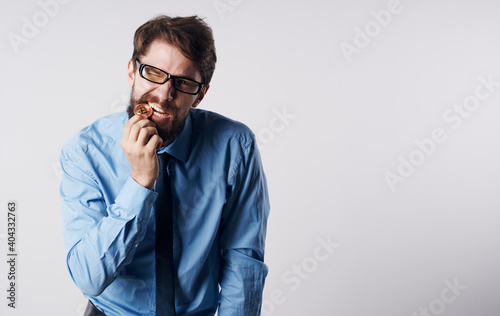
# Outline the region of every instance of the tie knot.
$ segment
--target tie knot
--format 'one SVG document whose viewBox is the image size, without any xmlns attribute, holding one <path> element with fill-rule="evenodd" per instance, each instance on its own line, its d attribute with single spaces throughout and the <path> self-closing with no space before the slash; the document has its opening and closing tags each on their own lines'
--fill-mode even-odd
<svg viewBox="0 0 500 316">
<path fill-rule="evenodd" d="M 163 154 L 158 154 L 159 168 L 160 171 L 166 171 L 167 169 L 167 165 L 170 158 L 170 155 L 167 153 L 161 153 Z"/>
</svg>

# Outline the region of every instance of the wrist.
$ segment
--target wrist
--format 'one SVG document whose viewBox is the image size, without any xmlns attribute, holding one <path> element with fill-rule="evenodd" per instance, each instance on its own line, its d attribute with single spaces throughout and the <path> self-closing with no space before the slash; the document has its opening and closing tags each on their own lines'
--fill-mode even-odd
<svg viewBox="0 0 500 316">
<path fill-rule="evenodd" d="M 130 175 L 132 179 L 140 185 L 152 191 L 154 190 L 154 187 L 155 179 L 151 179 L 150 177 L 147 177 L 136 175 L 133 173 L 130 174 Z"/>
</svg>

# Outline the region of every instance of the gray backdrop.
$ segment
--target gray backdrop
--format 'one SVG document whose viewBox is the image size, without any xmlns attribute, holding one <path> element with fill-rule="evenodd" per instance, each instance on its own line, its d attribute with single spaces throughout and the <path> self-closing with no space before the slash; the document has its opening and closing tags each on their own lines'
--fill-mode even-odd
<svg viewBox="0 0 500 316">
<path fill-rule="evenodd" d="M 257 134 L 269 185 L 272 208 L 269 220 L 265 261 L 270 269 L 264 294 L 263 315 L 390 315 L 411 316 L 428 315 L 483 316 L 500 315 L 500 193 L 500 123 L 500 46 L 498 32 L 500 25 L 500 2 L 492 0 L 410 0 L 310 1 L 258 0 L 128 1 L 37 0 L 31 1 L 2 1 L 0 12 L 0 85 L 2 101 L 1 134 L 0 290 L 0 315 L 49 315 L 82 315 L 86 300 L 71 280 L 65 264 L 60 215 L 58 155 L 62 146 L 80 129 L 100 117 L 125 109 L 130 91 L 126 81 L 126 64 L 131 55 L 134 29 L 157 14 L 200 15 L 213 27 L 219 60 L 210 91 L 200 106 L 246 123 Z M 17 218 L 16 309 L 8 308 L 7 201 L 18 201 Z"/>
</svg>

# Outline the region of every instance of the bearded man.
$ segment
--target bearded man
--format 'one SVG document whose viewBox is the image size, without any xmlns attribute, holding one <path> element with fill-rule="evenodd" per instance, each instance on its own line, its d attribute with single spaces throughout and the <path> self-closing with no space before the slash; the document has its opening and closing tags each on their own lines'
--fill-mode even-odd
<svg viewBox="0 0 500 316">
<path fill-rule="evenodd" d="M 264 262 L 264 250 L 269 204 L 267 185 L 254 134 L 245 125 L 215 113 L 196 108 L 208 92 L 217 59 L 211 28 L 199 17 L 177 17 L 159 16 L 138 27 L 134 37 L 134 51 L 128 65 L 127 80 L 132 89 L 129 108 L 125 111 L 102 118 L 82 130 L 65 145 L 61 152 L 62 177 L 60 191 L 62 202 L 62 221 L 67 264 L 72 279 L 89 301 L 85 315 L 213 315 L 218 309 L 218 315 L 260 315 L 263 288 L 268 269 Z"/>
</svg>

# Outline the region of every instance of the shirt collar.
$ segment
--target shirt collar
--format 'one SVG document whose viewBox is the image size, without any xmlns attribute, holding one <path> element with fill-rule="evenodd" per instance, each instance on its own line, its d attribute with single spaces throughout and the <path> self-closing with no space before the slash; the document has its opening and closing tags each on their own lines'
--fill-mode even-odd
<svg viewBox="0 0 500 316">
<path fill-rule="evenodd" d="M 187 161 L 188 155 L 189 145 L 191 140 L 192 130 L 192 122 L 191 115 L 187 116 L 183 129 L 176 139 L 172 143 L 166 147 L 159 150 L 158 153 L 166 152 L 185 163 Z"/>
</svg>

